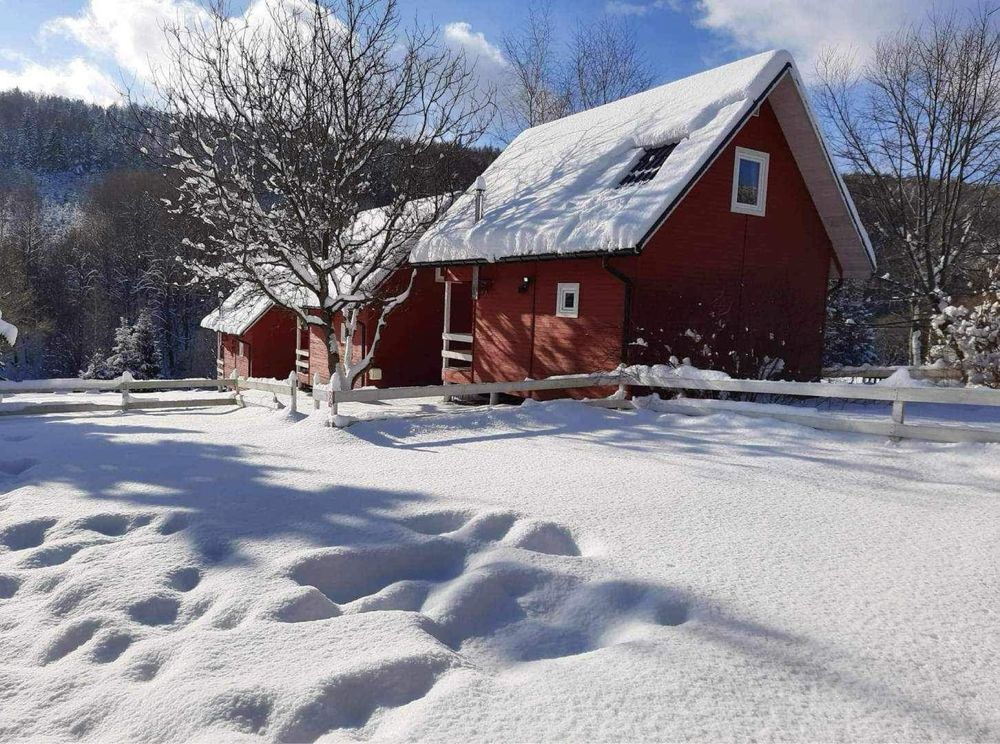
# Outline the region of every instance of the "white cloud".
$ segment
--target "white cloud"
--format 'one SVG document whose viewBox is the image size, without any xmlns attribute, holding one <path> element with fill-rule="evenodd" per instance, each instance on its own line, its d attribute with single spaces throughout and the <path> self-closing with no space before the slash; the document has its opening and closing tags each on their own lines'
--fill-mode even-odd
<svg viewBox="0 0 1000 744">
<path fill-rule="evenodd" d="M 0 68 L 0 90 L 19 88 L 26 91 L 63 96 L 103 105 L 108 105 L 121 99 L 112 79 L 101 69 L 87 60 L 80 58 L 72 58 L 69 62 L 47 65 L 41 64 L 22 59 L 17 61 L 14 69 Z"/>
<path fill-rule="evenodd" d="M 443 33 L 444 39 L 449 46 L 462 50 L 468 55 L 469 59 L 490 66 L 505 67 L 507 63 L 500 49 L 487 40 L 483 32 L 474 32 L 469 23 L 460 21 L 447 24 L 444 28 Z"/>
<path fill-rule="evenodd" d="M 807 76 L 811 75 L 818 55 L 826 48 L 837 47 L 855 51 L 857 62 L 863 62 L 877 39 L 907 23 L 921 20 L 935 5 L 935 0 L 838 0 L 765 0 L 751 3 L 744 0 L 698 0 L 696 7 L 697 24 L 731 38 L 738 48 L 755 51 L 779 47 L 788 49 L 794 55 L 801 70 Z"/>
<path fill-rule="evenodd" d="M 167 44 L 163 31 L 165 26 L 180 23 L 186 25 L 204 17 L 205 11 L 192 0 L 91 0 L 78 15 L 59 17 L 47 22 L 42 29 L 43 40 L 56 35 L 71 38 L 95 53 L 111 57 L 123 70 L 143 78 L 149 78 L 150 72 L 166 60 Z"/>
<path fill-rule="evenodd" d="M 637 2 L 630 0 L 608 0 L 605 4 L 605 12 L 614 15 L 637 16 L 644 16 L 653 11 L 666 9 L 675 10 L 679 10 L 679 4 L 678 0 L 649 0 L 642 2 Z"/>
<path fill-rule="evenodd" d="M 174 27 L 192 29 L 209 20 L 209 15 L 204 5 L 194 0 L 90 0 L 78 15 L 57 17 L 45 23 L 41 30 L 42 40 L 60 37 L 72 39 L 87 48 L 91 53 L 110 58 L 124 71 L 148 82 L 157 70 L 169 71 L 170 43 L 164 29 Z M 232 18 L 230 22 L 256 29 L 268 28 L 273 22 L 273 11 L 280 7 L 306 11 L 311 7 L 303 0 L 252 0 L 241 15 Z"/>
</svg>

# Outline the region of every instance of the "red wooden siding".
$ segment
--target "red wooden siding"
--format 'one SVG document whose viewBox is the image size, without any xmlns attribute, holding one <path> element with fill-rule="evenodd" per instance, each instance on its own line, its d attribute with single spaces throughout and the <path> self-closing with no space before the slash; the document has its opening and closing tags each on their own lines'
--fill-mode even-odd
<svg viewBox="0 0 1000 744">
<path fill-rule="evenodd" d="M 383 387 L 439 384 L 441 374 L 441 335 L 443 323 L 443 283 L 436 281 L 434 269 L 419 269 L 411 292 L 405 303 L 391 313 L 381 335 L 372 366 L 382 370 L 382 380 L 370 380 L 367 375 L 356 384 Z M 323 335 L 319 328 L 311 327 L 309 335 L 310 365 L 308 379 L 310 385 L 314 374 L 318 374 L 323 385 L 329 381 L 329 369 Z M 353 359 L 359 359 L 368 348 L 378 317 L 364 313 L 362 320 L 364 327 L 355 337 Z M 401 269 L 384 285 L 387 293 L 401 292 L 409 278 L 411 269 Z M 333 321 L 340 334 L 340 316 Z"/>
<path fill-rule="evenodd" d="M 638 258 L 633 307 L 633 335 L 649 342 L 649 347 L 630 346 L 630 356 L 637 361 L 660 362 L 671 354 L 690 356 L 697 365 L 717 367 L 742 376 L 753 376 L 754 366 L 765 356 L 783 359 L 788 377 L 806 379 L 818 375 L 820 369 L 827 280 L 833 249 L 773 111 L 765 102 L 758 117 L 752 117 L 713 165 L 706 171 Z M 736 146 L 767 152 L 770 156 L 766 208 L 764 217 L 731 212 L 731 192 Z M 706 344 L 712 348 L 712 354 L 704 354 Z"/>
<path fill-rule="evenodd" d="M 765 357 L 784 361 L 784 376 L 808 380 L 820 372 L 827 278 L 834 251 L 771 107 L 765 102 L 693 187 L 639 256 L 609 257 L 607 264 L 633 280 L 627 355 L 629 362 L 660 363 L 672 356 L 690 356 L 695 364 L 725 370 L 740 376 L 754 376 Z M 625 314 L 625 286 L 597 258 L 540 260 L 480 266 L 480 295 L 475 307 L 474 376 L 476 381 L 508 380 L 611 369 L 620 362 Z M 770 154 L 765 216 L 737 214 L 730 209 L 736 146 Z M 579 318 L 562 318 L 555 315 L 556 285 L 561 282 L 580 283 Z M 532 279 L 527 292 L 518 292 L 523 276 Z"/>
<path fill-rule="evenodd" d="M 292 313 L 279 308 L 270 308 L 243 336 L 244 355 L 239 355 L 240 337 L 223 333 L 222 346 L 225 377 L 230 376 L 235 368 L 241 377 L 257 377 L 285 379 L 294 369 L 295 330 L 296 322 Z"/>
<path fill-rule="evenodd" d="M 475 309 L 474 356 L 474 376 L 476 381 L 519 380 L 528 377 L 539 378 L 559 374 L 613 369 L 620 361 L 625 286 L 602 267 L 601 258 L 496 264 L 480 267 L 480 290 Z M 557 288 L 558 283 L 580 283 L 579 318 L 568 318 L 556 316 Z M 526 276 L 530 281 L 525 291 L 519 291 Z M 454 285 L 456 295 L 469 285 Z"/>
</svg>

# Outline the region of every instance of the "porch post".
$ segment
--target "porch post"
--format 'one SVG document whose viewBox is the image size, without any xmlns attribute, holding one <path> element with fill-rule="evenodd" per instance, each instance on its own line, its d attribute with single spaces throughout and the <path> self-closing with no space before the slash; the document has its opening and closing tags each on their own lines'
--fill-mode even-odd
<svg viewBox="0 0 1000 744">
<path fill-rule="evenodd" d="M 443 329 L 442 338 L 442 351 L 446 351 L 450 350 L 450 341 L 448 337 L 450 333 L 451 303 L 452 297 L 452 282 L 446 280 L 445 284 Z M 448 384 L 445 378 L 445 373 L 448 367 L 448 358 L 442 354 L 442 384 Z M 443 397 L 443 403 L 449 403 L 451 399 L 448 394 Z"/>
</svg>

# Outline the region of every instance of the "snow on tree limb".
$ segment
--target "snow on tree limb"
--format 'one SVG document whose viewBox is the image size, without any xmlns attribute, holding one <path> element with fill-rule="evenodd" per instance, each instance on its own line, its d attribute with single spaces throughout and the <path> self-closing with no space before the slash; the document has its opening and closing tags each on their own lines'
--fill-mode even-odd
<svg viewBox="0 0 1000 744">
<path fill-rule="evenodd" d="M 493 103 L 464 57 L 446 50 L 433 29 L 402 29 L 396 0 L 307 0 L 269 5 L 270 22 L 251 27 L 233 22 L 217 4 L 203 24 L 168 29 L 171 64 L 155 82 L 161 110 L 133 105 L 132 114 L 146 137 L 157 139 L 160 164 L 180 175 L 180 195 L 170 209 L 197 219 L 206 227 L 207 238 L 195 245 L 195 269 L 203 279 L 219 278 L 251 287 L 274 304 L 292 311 L 303 323 L 323 328 L 331 369 L 349 386 L 356 373 L 331 326 L 336 312 L 347 317 L 371 306 L 383 319 L 405 296 L 382 298 L 383 279 L 402 264 L 411 244 L 448 204 L 448 197 L 435 196 L 427 176 L 436 165 L 435 148 L 447 143 L 470 144 L 479 138 L 489 123 Z M 353 324 L 343 344 L 352 347 Z"/>
</svg>

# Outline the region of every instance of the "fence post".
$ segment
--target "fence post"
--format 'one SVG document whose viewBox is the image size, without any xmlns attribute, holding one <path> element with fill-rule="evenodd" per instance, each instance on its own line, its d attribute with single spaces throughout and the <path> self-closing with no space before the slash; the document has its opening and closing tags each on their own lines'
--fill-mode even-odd
<svg viewBox="0 0 1000 744">
<path fill-rule="evenodd" d="M 330 412 L 329 410 L 330 421 L 331 425 L 335 425 L 334 423 L 338 414 L 338 404 L 332 378 L 331 378 L 328 398 L 329 406 Z"/>
<path fill-rule="evenodd" d="M 499 404 L 499 393 L 493 392 L 495 393 L 490 393 L 489 398 L 489 406 L 493 407 Z"/>
<path fill-rule="evenodd" d="M 312 381 L 314 410 L 319 410 L 321 406 L 320 398 L 316 394 L 316 389 L 321 386 L 319 373 L 314 373 Z"/>
<path fill-rule="evenodd" d="M 127 410 L 130 402 L 129 387 L 129 382 L 134 379 L 130 372 L 126 370 L 122 373 L 119 386 L 122 397 L 122 401 L 121 408 L 123 413 Z"/>
<path fill-rule="evenodd" d="M 231 378 L 234 383 L 234 397 L 239 407 L 246 407 L 240 391 L 238 371 L 234 369 L 231 375 Z"/>
<path fill-rule="evenodd" d="M 892 404 L 892 421 L 897 424 L 903 424 L 905 419 L 905 402 L 901 400 L 895 400 Z"/>
<path fill-rule="evenodd" d="M 297 413 L 297 389 L 298 385 L 297 374 L 294 370 L 289 374 L 288 383 L 290 387 L 290 409 L 293 414 Z"/>
</svg>

